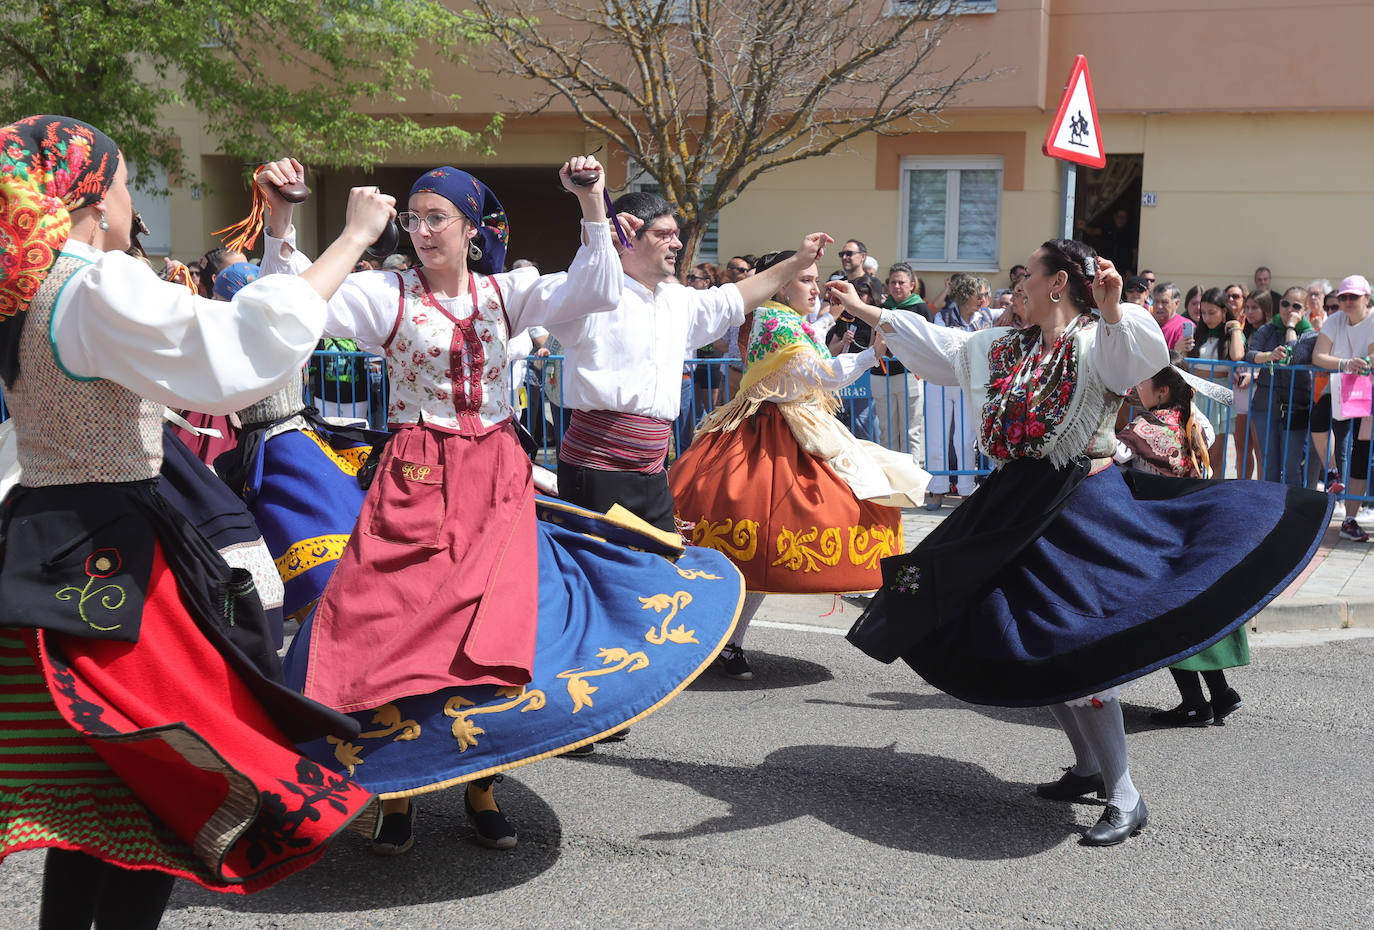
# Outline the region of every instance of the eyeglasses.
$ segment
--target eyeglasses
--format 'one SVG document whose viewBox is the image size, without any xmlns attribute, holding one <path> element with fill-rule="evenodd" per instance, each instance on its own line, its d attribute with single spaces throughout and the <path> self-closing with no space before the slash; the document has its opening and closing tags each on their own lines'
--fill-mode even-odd
<svg viewBox="0 0 1374 930">
<path fill-rule="evenodd" d="M 401 227 L 406 231 L 413 234 L 419 230 L 422 224 L 428 228 L 431 233 L 437 234 L 441 232 L 462 216 L 458 214 L 451 215 L 440 212 L 432 212 L 422 216 L 414 212 L 407 212 L 398 213 L 397 219 Z"/>
<path fill-rule="evenodd" d="M 709 277 L 705 275 L 693 273 L 689 273 L 686 277 L 686 281 L 708 281 Z"/>
<path fill-rule="evenodd" d="M 1337 302 L 1358 300 L 1365 295 L 1350 293 L 1344 293 L 1337 295 Z"/>
<path fill-rule="evenodd" d="M 1301 309 L 1306 305 L 1301 301 L 1293 302 L 1286 299 L 1280 299 L 1280 307 L 1283 309 Z"/>
<path fill-rule="evenodd" d="M 855 256 L 862 253 L 852 250 L 843 250 L 838 252 L 839 257 L 844 258 L 854 257 Z"/>
<path fill-rule="evenodd" d="M 1226 299 L 1231 300 L 1240 300 L 1244 298 L 1244 294 L 1239 292 L 1227 292 L 1225 295 Z"/>
<path fill-rule="evenodd" d="M 1339 310 L 1339 303 L 1325 303 L 1323 309 L 1328 313 L 1330 313 Z"/>
<path fill-rule="evenodd" d="M 742 266 L 728 265 L 727 269 L 732 272 L 739 273 L 747 273 L 750 269 L 750 267 L 746 265 Z"/>
</svg>

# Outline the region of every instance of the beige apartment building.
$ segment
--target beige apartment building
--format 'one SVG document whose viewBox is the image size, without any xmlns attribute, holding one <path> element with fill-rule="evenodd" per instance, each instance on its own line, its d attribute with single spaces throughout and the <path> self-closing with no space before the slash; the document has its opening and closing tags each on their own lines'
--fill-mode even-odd
<svg viewBox="0 0 1374 930">
<path fill-rule="evenodd" d="M 964 90 L 937 130 L 894 137 L 865 137 L 833 155 L 779 170 L 758 181 L 721 214 L 704 259 L 789 247 L 805 232 L 822 227 L 839 239 L 861 238 L 882 264 L 908 259 L 935 288 L 955 269 L 980 270 L 1002 287 L 1007 271 L 1062 226 L 1062 165 L 1040 151 L 1076 53 L 1088 58 L 1108 164 L 1103 170 L 1078 169 L 1075 218 L 1087 227 L 1104 228 L 1124 209 L 1123 263 L 1183 284 L 1248 283 L 1257 264 L 1272 267 L 1275 286 L 1374 271 L 1363 226 L 1374 205 L 1374 88 L 1364 47 L 1374 34 L 1373 0 L 962 0 L 958 29 L 941 45 L 941 62 L 958 66 L 981 52 L 998 75 Z M 366 181 L 403 196 L 419 169 L 450 162 L 478 172 L 502 197 L 512 221 L 511 255 L 557 265 L 573 252 L 575 204 L 558 189 L 553 169 L 568 155 L 600 146 L 568 112 L 552 108 L 536 117 L 508 117 L 495 157 L 419 152 L 372 172 L 322 172 L 301 223 L 302 243 L 311 249 L 341 225 L 345 187 Z M 247 205 L 237 166 L 214 153 L 189 114 L 175 120 L 182 141 L 217 195 L 197 201 L 184 188 L 148 206 L 166 233 L 154 246 L 188 259 L 210 244 L 209 231 L 241 217 Z M 479 127 L 519 89 L 473 67 L 436 72 L 439 89 L 463 94 L 461 124 Z M 611 181 L 625 184 L 625 161 L 611 153 Z M 455 117 L 428 113 L 417 95 L 410 112 L 433 120 Z"/>
</svg>

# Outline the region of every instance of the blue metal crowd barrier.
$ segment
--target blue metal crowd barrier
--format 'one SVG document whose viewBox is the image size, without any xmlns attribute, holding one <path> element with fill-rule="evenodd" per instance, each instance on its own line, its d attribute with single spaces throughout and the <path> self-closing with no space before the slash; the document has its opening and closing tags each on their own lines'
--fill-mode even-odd
<svg viewBox="0 0 1374 930">
<path fill-rule="evenodd" d="M 1330 400 L 1312 389 L 1313 379 L 1329 378 L 1331 371 L 1312 366 L 1270 365 L 1193 358 L 1183 361 L 1196 375 L 1232 387 L 1239 401 L 1229 408 L 1198 392 L 1194 402 L 1211 423 L 1217 436 L 1213 469 L 1219 477 L 1265 477 L 1295 486 L 1321 487 L 1337 479 L 1347 500 L 1374 501 L 1366 482 L 1352 479 L 1352 472 L 1374 472 L 1374 452 L 1369 444 L 1370 418 L 1326 421 Z M 901 376 L 879 379 L 866 374 L 839 392 L 842 408 L 840 415 L 856 436 L 914 455 L 931 474 L 954 480 L 963 475 L 982 476 L 991 471 L 972 443 L 976 429 L 960 389 L 922 382 L 919 390 Z M 365 352 L 323 350 L 314 352 L 306 368 L 306 396 L 323 415 L 365 421 L 375 429 L 387 428 L 387 382 L 384 359 Z M 511 357 L 508 367 L 510 401 L 536 442 L 535 460 L 552 467 L 569 414 L 563 401 L 562 355 Z M 739 358 L 692 358 L 684 361 L 680 416 L 674 428 L 674 455 L 688 448 L 696 424 L 737 389 L 743 366 Z M 9 415 L 0 396 L 0 421 Z M 918 436 L 922 447 L 912 449 L 912 435 Z M 1360 462 L 1351 461 L 1358 449 Z"/>
</svg>

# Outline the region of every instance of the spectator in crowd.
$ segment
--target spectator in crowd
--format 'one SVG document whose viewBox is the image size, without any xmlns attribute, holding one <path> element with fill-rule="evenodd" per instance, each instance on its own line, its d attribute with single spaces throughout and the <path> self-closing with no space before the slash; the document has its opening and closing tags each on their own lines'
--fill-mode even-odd
<svg viewBox="0 0 1374 930">
<path fill-rule="evenodd" d="M 1188 290 L 1184 300 L 1184 308 L 1183 313 L 1185 317 L 1193 322 L 1195 326 L 1201 322 L 1201 298 L 1205 289 L 1200 285 L 1194 285 Z"/>
<path fill-rule="evenodd" d="M 1356 521 L 1361 498 L 1366 492 L 1370 454 L 1370 440 L 1359 436 L 1368 432 L 1369 418 L 1331 419 L 1331 399 L 1329 390 L 1315 409 L 1311 430 L 1313 443 L 1324 458 L 1326 450 L 1328 428 L 1334 436 L 1334 447 L 1325 474 L 1325 489 L 1336 494 L 1348 487 L 1349 494 L 1344 503 L 1346 516 L 1341 529 L 1342 538 L 1365 543 L 1370 539 Z M 1359 274 L 1344 278 L 1335 293 L 1340 312 L 1330 314 L 1316 339 L 1312 358 L 1313 364 L 1349 375 L 1367 375 L 1370 371 L 1369 355 L 1374 354 L 1374 314 L 1370 313 L 1371 287 L 1367 279 Z M 1353 435 L 1354 441 L 1347 470 L 1347 445 Z M 1318 411 L 1323 409 L 1326 415 L 1318 422 Z"/>
<path fill-rule="evenodd" d="M 1272 273 L 1267 266 L 1259 266 L 1255 271 L 1253 277 L 1255 289 L 1266 291 L 1270 296 L 1271 303 L 1276 313 L 1282 296 L 1271 288 Z"/>
<path fill-rule="evenodd" d="M 872 330 L 866 323 L 843 314 L 829 329 L 826 337 L 827 347 L 833 355 L 838 355 L 863 351 L 872 345 Z M 875 419 L 874 396 L 871 392 L 869 396 L 853 396 L 845 398 L 839 416 L 841 420 L 856 438 L 872 442 L 878 441 L 878 433 Z M 862 275 L 852 281 L 856 293 L 862 301 L 872 306 L 881 306 L 881 293 L 875 278 L 867 275 Z"/>
<path fill-rule="evenodd" d="M 538 266 L 533 260 L 522 258 L 520 259 L 516 259 L 511 265 L 511 270 L 518 270 L 524 268 L 532 268 L 538 273 Z"/>
<path fill-rule="evenodd" d="M 879 269 L 879 263 L 877 259 L 870 255 L 865 258 L 862 266 L 865 274 L 872 277 L 877 277 L 877 273 Z"/>
<path fill-rule="evenodd" d="M 909 451 L 918 465 L 924 461 L 923 425 L 924 427 L 923 382 L 889 353 L 885 358 L 885 368 L 871 371 L 879 443 L 894 451 Z M 897 263 L 889 268 L 886 286 L 886 296 L 882 303 L 884 308 L 915 313 L 930 321 L 931 315 L 928 306 L 914 290 L 914 274 L 909 264 Z"/>
<path fill-rule="evenodd" d="M 1328 296 L 1332 294 L 1332 283 L 1327 279 L 1315 279 L 1307 286 L 1307 310 L 1308 318 L 1314 328 L 1320 332 L 1328 316 L 1325 306 Z"/>
<path fill-rule="evenodd" d="M 749 320 L 747 317 L 744 326 L 731 326 L 724 336 L 727 356 L 731 359 L 726 370 L 727 382 L 725 388 L 725 399 L 728 400 L 734 396 L 742 378 L 745 367 L 744 359 L 745 347 L 740 345 L 742 339 L 747 342 Z M 754 265 L 757 261 L 757 257 L 750 254 L 732 256 L 722 270 L 720 283 L 736 283 L 754 274 Z"/>
<path fill-rule="evenodd" d="M 382 263 L 382 270 L 391 271 L 404 271 L 409 269 L 411 263 L 409 256 L 403 253 L 396 253 L 386 257 Z"/>
<path fill-rule="evenodd" d="M 1244 304 L 1247 293 L 1241 284 L 1228 284 L 1223 290 L 1224 309 L 1228 320 L 1241 320 L 1244 312 Z"/>
<path fill-rule="evenodd" d="M 977 467 L 974 455 L 974 442 L 980 420 L 977 412 L 971 409 L 963 393 L 956 388 L 940 387 L 925 393 L 925 421 L 933 427 L 926 444 L 929 470 L 933 473 L 962 470 L 970 472 Z M 952 275 L 948 283 L 949 296 L 954 306 L 945 308 L 936 313 L 934 322 L 941 326 L 971 332 L 991 328 L 994 322 L 987 306 L 991 296 L 990 283 L 982 276 L 962 272 Z M 965 497 L 972 492 L 974 485 L 973 474 L 949 475 L 950 492 Z M 941 508 L 944 494 L 932 493 L 925 507 L 931 511 Z M 946 479 L 937 475 L 932 481 L 941 487 Z M 952 459 L 948 454 L 952 445 L 955 454 Z"/>
<path fill-rule="evenodd" d="M 1130 268 L 1135 266 L 1135 251 L 1138 237 L 1129 212 L 1126 208 L 1117 208 L 1113 212 L 1110 222 L 1102 225 L 1091 225 L 1085 222 L 1077 223 L 1078 228 L 1084 233 L 1099 255 L 1108 259 L 1121 268 Z"/>
<path fill-rule="evenodd" d="M 1153 293 L 1156 286 L 1156 277 L 1153 271 L 1144 268 L 1140 273 L 1147 286 L 1145 307 L 1149 308 L 1153 308 Z M 1175 313 L 1181 309 L 1181 305 L 1175 308 Z"/>
<path fill-rule="evenodd" d="M 1001 322 L 1004 312 L 1010 308 L 1012 304 L 1012 290 L 1003 288 L 997 291 L 992 298 L 989 309 L 995 322 L 999 325 L 1003 325 Z"/>
<path fill-rule="evenodd" d="M 1305 487 L 1309 421 L 1312 393 L 1312 380 L 1309 372 L 1294 367 L 1311 365 L 1317 334 L 1305 316 L 1305 288 L 1293 286 L 1280 299 L 1278 312 L 1250 339 L 1245 356 L 1246 361 L 1260 365 L 1251 405 L 1254 429 L 1260 441 L 1265 480 L 1284 482 L 1293 487 Z"/>
<path fill-rule="evenodd" d="M 1189 353 L 1192 357 L 1219 362 L 1239 361 L 1243 358 L 1244 344 L 1239 321 L 1227 320 L 1224 292 L 1219 288 L 1208 288 L 1199 301 L 1201 321 L 1196 330 L 1193 350 Z M 1209 397 L 1194 398 L 1211 427 L 1212 438 L 1208 442 L 1209 471 L 1216 476 L 1224 473 L 1223 464 L 1231 409 Z M 1225 364 L 1208 364 L 1204 361 L 1194 364 L 1194 374 L 1230 387 L 1232 366 Z"/>
<path fill-rule="evenodd" d="M 1152 312 L 1164 335 L 1167 346 L 1171 351 L 1177 348 L 1185 356 L 1190 355 L 1194 347 L 1193 333 L 1194 327 L 1190 320 L 1178 313 L 1181 303 L 1181 295 L 1176 285 L 1171 282 L 1164 282 L 1154 286 L 1154 298 Z"/>
<path fill-rule="evenodd" d="M 1149 290 L 1149 286 L 1143 277 L 1136 275 L 1126 278 L 1123 293 L 1123 300 L 1143 307 L 1147 305 L 1147 294 Z"/>
<path fill-rule="evenodd" d="M 691 417 L 691 425 L 723 401 L 726 383 L 725 372 L 720 364 L 709 361 L 694 361 L 686 367 L 685 373 L 690 375 L 693 388 L 691 402 L 684 395 L 683 410 L 679 415 L 680 419 L 685 416 Z M 686 285 L 696 290 L 704 290 L 721 285 L 719 267 L 708 262 L 695 265 L 686 276 Z M 689 353 L 689 359 L 714 359 L 726 357 L 727 352 L 727 340 L 725 336 Z"/>
<path fill-rule="evenodd" d="M 1236 474 L 1243 478 L 1251 478 L 1261 473 L 1261 455 L 1257 432 L 1250 414 L 1251 398 L 1254 391 L 1254 371 L 1247 366 L 1238 366 L 1233 373 L 1232 387 L 1234 394 L 1232 409 L 1233 434 L 1237 457 Z M 1253 291 L 1245 298 L 1241 321 L 1242 360 L 1249 341 L 1254 334 L 1274 314 L 1268 291 Z"/>
<path fill-rule="evenodd" d="M 1009 272 L 1009 285 L 1008 290 L 1014 291 L 1018 284 L 1027 277 L 1027 270 L 1025 265 L 1018 264 L 1012 266 Z"/>
<path fill-rule="evenodd" d="M 838 253 L 841 263 L 840 277 L 851 282 L 865 275 L 864 263 L 868 256 L 867 248 L 860 240 L 851 239 L 844 242 Z M 832 273 L 831 280 L 837 279 Z"/>
</svg>

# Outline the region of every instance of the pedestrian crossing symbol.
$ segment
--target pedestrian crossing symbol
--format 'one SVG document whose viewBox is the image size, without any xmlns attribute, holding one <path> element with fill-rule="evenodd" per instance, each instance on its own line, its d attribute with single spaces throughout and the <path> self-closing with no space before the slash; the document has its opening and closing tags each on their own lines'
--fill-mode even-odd
<svg viewBox="0 0 1374 930">
<path fill-rule="evenodd" d="M 1094 168 L 1102 168 L 1106 161 L 1100 135 L 1098 118 L 1086 58 L 1078 54 L 1056 115 L 1044 142 L 1043 151 L 1046 155 Z"/>
</svg>

